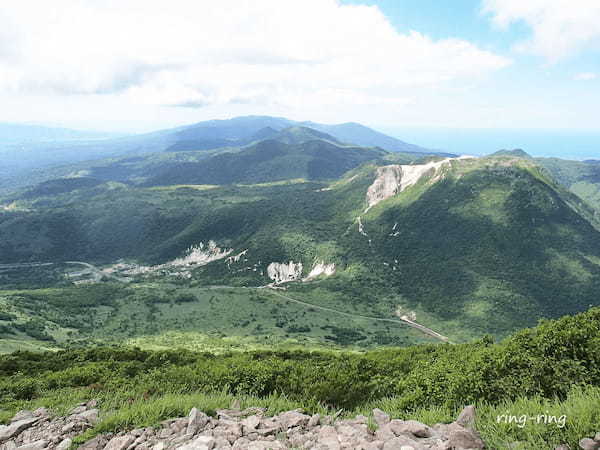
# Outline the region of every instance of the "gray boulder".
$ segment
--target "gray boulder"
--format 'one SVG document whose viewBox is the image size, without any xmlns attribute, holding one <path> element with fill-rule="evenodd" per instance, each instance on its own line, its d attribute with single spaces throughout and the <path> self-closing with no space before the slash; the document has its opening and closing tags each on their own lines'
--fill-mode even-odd
<svg viewBox="0 0 600 450">
<path fill-rule="evenodd" d="M 474 405 L 469 405 L 464 408 L 459 415 L 456 421 L 458 424 L 468 429 L 474 429 L 476 418 L 476 413 Z"/>
<path fill-rule="evenodd" d="M 427 438 L 433 436 L 433 430 L 428 426 L 417 421 L 413 420 L 404 421 L 400 420 L 392 420 L 389 425 L 392 432 L 397 436 L 401 435 L 406 434 L 421 438 Z"/>
<path fill-rule="evenodd" d="M 584 438 L 579 441 L 579 447 L 584 450 L 596 450 L 600 449 L 600 442 L 590 438 Z"/>
<path fill-rule="evenodd" d="M 42 419 L 39 417 L 31 417 L 27 418 L 13 422 L 9 425 L 0 427 L 0 444 L 16 436 Z"/>
<path fill-rule="evenodd" d="M 104 450 L 126 450 L 135 440 L 133 436 L 129 435 L 124 435 L 122 436 L 117 436 L 111 439 L 107 444 Z"/>
<path fill-rule="evenodd" d="M 378 426 L 382 426 L 390 422 L 390 416 L 383 411 L 377 408 L 373 409 L 373 415 L 374 419 Z"/>
</svg>

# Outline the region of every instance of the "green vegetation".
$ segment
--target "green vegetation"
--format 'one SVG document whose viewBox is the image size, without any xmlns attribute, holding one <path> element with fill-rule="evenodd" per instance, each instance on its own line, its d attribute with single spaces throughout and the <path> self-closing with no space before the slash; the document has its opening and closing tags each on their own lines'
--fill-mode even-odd
<svg viewBox="0 0 600 450">
<path fill-rule="evenodd" d="M 488 339 L 460 345 L 425 345 L 357 353 L 290 351 L 283 352 L 259 351 L 218 355 L 181 350 L 149 351 L 121 347 L 72 350 L 44 354 L 21 352 L 0 357 L 0 397 L 1 419 L 6 420 L 18 409 L 44 405 L 63 411 L 83 399 L 98 398 L 103 412 L 103 420 L 93 433 L 154 424 L 165 418 L 184 414 L 194 405 L 212 414 L 216 408 L 227 406 L 234 396 L 243 399 L 243 405 L 267 406 L 272 413 L 300 406 L 311 412 L 333 411 L 342 408 L 346 415 L 369 411 L 372 407 L 380 407 L 398 417 L 414 417 L 427 422 L 448 421 L 466 404 L 476 403 L 480 406 L 478 427 L 493 448 L 503 448 L 508 441 L 524 440 L 528 448 L 545 448 L 565 441 L 573 445 L 581 437 L 594 432 L 600 418 L 598 406 L 600 378 L 600 308 L 579 315 L 541 323 L 538 327 L 521 331 L 502 342 L 494 344 Z M 523 428 L 510 424 L 496 423 L 496 416 L 503 414 L 540 414 L 567 415 L 565 428 L 534 424 Z"/>
<path fill-rule="evenodd" d="M 20 340 L 27 349 L 36 344 L 41 349 L 75 347 L 126 342 L 146 349 L 166 349 L 183 346 L 191 350 L 217 352 L 275 348 L 290 349 L 306 346 L 325 348 L 351 347 L 356 348 L 372 348 L 382 343 L 399 346 L 432 341 L 420 332 L 403 325 L 342 316 L 289 302 L 264 289 L 187 287 L 163 282 L 159 283 L 138 283 L 127 285 L 120 283 L 101 283 L 48 289 L 0 291 L 0 308 L 4 311 L 0 317 L 0 354 L 16 350 L 15 343 Z"/>
<path fill-rule="evenodd" d="M 131 276 L 97 304 L 92 293 L 89 302 L 85 297 L 95 288 L 73 287 L 55 265 L 45 269 L 3 269 L 0 295 L 6 307 L 21 310 L 19 325 L 39 317 L 57 347 L 118 339 L 149 339 L 160 348 L 160 336 L 172 341 L 174 332 L 195 333 L 200 338 L 190 345 L 196 349 L 225 336 L 245 341 L 243 347 L 259 348 L 273 335 L 276 340 L 340 346 L 408 345 L 424 338 L 397 325 L 384 326 L 359 320 L 344 326 L 344 320 L 277 299 L 281 313 L 271 312 L 274 299 L 251 289 L 268 284 L 267 267 L 272 262 L 302 262 L 304 276 L 320 261 L 337 265 L 334 277 L 286 284 L 290 298 L 348 313 L 393 319 L 396 310 L 416 314 L 416 321 L 460 343 L 488 334 L 501 338 L 520 328 L 534 325 L 539 318 L 553 318 L 586 310 L 591 305 L 597 305 L 600 282 L 600 236 L 594 216 L 582 201 L 553 181 L 534 161 L 506 155 L 497 157 L 456 161 L 445 167 L 434 182 L 426 175 L 415 185 L 364 213 L 365 195 L 375 176 L 375 162 L 357 167 L 335 182 L 299 180 L 226 186 L 184 185 L 143 188 L 114 183 L 16 202 L 20 209 L 0 212 L 0 233 L 12 238 L 0 241 L 1 263 L 36 261 L 83 261 L 106 266 L 120 259 L 147 264 L 161 264 L 182 256 L 190 246 L 211 240 L 234 255 L 246 251 L 238 261 L 217 260 L 207 265 L 189 267 L 189 278 L 168 277 L 168 269 L 145 276 Z M 2 336 L 7 339 L 32 338 L 33 323 L 23 330 L 1 320 Z M 174 301 L 179 293 L 196 295 L 199 301 Z M 69 309 L 81 302 L 90 310 L 80 316 Z M 139 294 L 150 290 L 163 300 L 142 300 Z M 210 286 L 231 286 L 232 290 L 205 290 Z M 366 237 L 358 231 L 357 217 L 360 215 Z M 71 299 L 58 303 L 45 297 Z M 27 300 L 43 306 L 26 307 Z M 46 348 L 49 342 L 37 339 L 39 345 Z M 116 281 L 106 276 L 101 285 Z M 217 348 L 230 348 L 229 342 Z"/>
<path fill-rule="evenodd" d="M 556 180 L 567 188 L 576 195 L 584 200 L 600 214 L 600 165 L 594 162 L 576 161 L 571 161 L 554 158 L 537 158 L 536 161 L 550 173 Z"/>
</svg>

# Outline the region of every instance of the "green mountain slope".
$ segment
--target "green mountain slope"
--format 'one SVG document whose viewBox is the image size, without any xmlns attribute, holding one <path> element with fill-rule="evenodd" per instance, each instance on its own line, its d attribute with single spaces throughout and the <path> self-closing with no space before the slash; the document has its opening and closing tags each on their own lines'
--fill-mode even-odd
<svg viewBox="0 0 600 450">
<path fill-rule="evenodd" d="M 380 159 L 387 153 L 381 150 L 356 147 L 345 147 L 323 140 L 305 140 L 308 134 L 304 129 L 288 131 L 276 139 L 264 140 L 239 152 L 222 153 L 197 163 L 184 163 L 171 168 L 145 182 L 145 186 L 181 184 L 219 184 L 267 182 L 298 178 L 314 179 L 319 180 L 336 178 L 348 171 L 367 161 Z"/>
<path fill-rule="evenodd" d="M 542 166 L 558 181 L 575 194 L 590 204 L 597 212 L 597 216 L 600 217 L 600 165 L 595 161 L 573 161 L 563 160 L 556 158 L 536 158 L 536 161 Z"/>
<path fill-rule="evenodd" d="M 143 187 L 114 182 L 10 203 L 0 213 L 0 235 L 9 237 L 0 241 L 0 263 L 83 261 L 99 265 L 100 269 L 82 269 L 67 279 L 57 274 L 52 283 L 57 298 L 80 298 L 69 285 L 89 270 L 87 281 L 102 286 L 102 281 L 124 283 L 111 305 L 98 306 L 98 339 L 119 334 L 131 339 L 162 339 L 170 332 L 192 331 L 206 333 L 244 320 L 233 311 L 245 311 L 244 299 L 263 297 L 245 315 L 255 317 L 242 328 L 241 337 L 277 335 L 297 339 L 310 337 L 314 342 L 370 345 L 430 339 L 401 323 L 382 328 L 362 316 L 399 320 L 400 315 L 457 341 L 487 334 L 502 336 L 516 329 L 534 324 L 538 319 L 579 312 L 599 303 L 600 275 L 600 234 L 587 206 L 548 176 L 534 161 L 508 156 L 474 159 L 433 160 L 425 165 L 388 165 L 383 158 L 357 167 L 337 181 L 288 180 L 250 184 L 260 178 L 214 180 L 196 179 L 191 183 Z M 5 301 L 24 315 L 38 310 L 48 293 L 35 293 L 37 300 L 25 309 L 16 301 L 28 293 L 9 291 Z M 165 290 L 155 309 L 134 296 L 145 289 Z M 195 289 L 196 300 L 175 306 L 168 284 L 182 292 Z M 369 152 L 364 149 L 342 148 L 320 141 L 311 157 L 322 157 L 331 146 L 335 152 Z M 4 271 L 4 289 L 23 290 L 30 282 Z M 49 332 L 65 306 L 58 302 L 43 320 L 42 330 Z M 282 298 L 261 287 L 284 279 L 287 291 Z M 293 153 L 294 146 L 266 140 L 267 147 L 256 146 L 256 153 L 284 148 Z M 225 296 L 205 290 L 211 285 L 242 288 Z M 282 317 L 269 308 L 273 300 L 286 305 Z M 311 305 L 322 307 L 309 321 L 301 312 L 309 313 Z M 77 340 L 92 336 L 88 330 L 77 328 Z M 320 311 L 328 311 L 330 324 L 323 322 Z M 183 316 L 198 317 L 185 326 Z M 344 326 L 350 316 L 361 322 Z M 114 265 L 120 257 L 127 265 Z M 227 173 L 226 163 L 218 170 Z M 206 185 L 206 181 L 227 183 Z M 127 323 L 139 324 L 129 330 Z M 61 322 L 57 329 L 69 328 Z"/>
</svg>

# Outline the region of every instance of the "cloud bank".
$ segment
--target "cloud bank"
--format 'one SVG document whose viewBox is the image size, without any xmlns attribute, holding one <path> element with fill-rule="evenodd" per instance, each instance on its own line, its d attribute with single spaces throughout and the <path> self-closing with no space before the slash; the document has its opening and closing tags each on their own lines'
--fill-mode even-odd
<svg viewBox="0 0 600 450">
<path fill-rule="evenodd" d="M 600 48 L 600 1 L 596 0 L 483 0 L 483 11 L 492 14 L 494 23 L 501 27 L 505 27 L 514 22 L 524 21 L 533 31 L 533 37 L 517 46 L 520 50 L 535 53 L 547 59 L 550 63 L 554 63 L 589 46 Z"/>
<path fill-rule="evenodd" d="M 301 108 L 305 105 L 326 108 L 332 105 L 410 104 L 409 94 L 414 87 L 435 86 L 461 79 L 469 80 L 504 68 L 511 63 L 508 59 L 459 39 L 434 40 L 416 31 L 401 33 L 395 30 L 377 7 L 343 5 L 334 0 L 221 0 L 217 2 L 202 0 L 93 0 L 56 0 L 48 3 L 35 0 L 11 0 L 4 4 L 0 16 L 0 93 L 67 96 L 118 96 L 135 103 L 200 109 L 208 105 L 251 104 Z M 514 15 L 497 15 L 500 22 L 513 20 Z"/>
</svg>

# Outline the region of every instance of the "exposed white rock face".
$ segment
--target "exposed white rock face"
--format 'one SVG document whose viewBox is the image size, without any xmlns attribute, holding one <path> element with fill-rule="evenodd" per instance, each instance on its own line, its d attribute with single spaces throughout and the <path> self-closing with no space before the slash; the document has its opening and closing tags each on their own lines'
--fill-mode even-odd
<svg viewBox="0 0 600 450">
<path fill-rule="evenodd" d="M 225 249 L 221 248 L 211 239 L 206 245 L 202 242 L 187 249 L 186 254 L 181 257 L 160 265 L 148 266 L 121 262 L 102 270 L 103 273 L 114 278 L 121 276 L 129 277 L 134 276 L 145 276 L 159 273 L 166 276 L 173 276 L 186 279 L 192 279 L 191 271 L 196 267 L 204 266 L 214 261 L 224 259 L 233 252 L 233 249 Z M 245 251 L 233 257 L 237 261 L 247 252 Z"/>
<path fill-rule="evenodd" d="M 243 256 L 247 255 L 248 250 L 246 249 L 238 254 L 227 257 L 226 262 L 228 265 L 239 262 Z"/>
<path fill-rule="evenodd" d="M 364 227 L 362 223 L 361 217 L 359 215 L 358 220 L 358 230 L 361 235 L 368 237 L 367 233 L 365 232 Z"/>
<path fill-rule="evenodd" d="M 330 276 L 334 274 L 336 270 L 335 263 L 327 264 L 322 261 L 315 264 L 308 275 L 302 281 L 309 281 L 317 277 L 322 275 L 326 276 Z"/>
<path fill-rule="evenodd" d="M 418 182 L 426 174 L 434 174 L 443 166 L 449 164 L 453 160 L 467 159 L 475 157 L 466 155 L 455 158 L 447 158 L 443 160 L 430 162 L 425 164 L 411 165 L 393 165 L 377 167 L 377 177 L 371 186 L 368 188 L 366 197 L 368 206 L 365 212 L 375 205 L 384 200 L 393 196 Z"/>
<path fill-rule="evenodd" d="M 274 262 L 270 263 L 267 269 L 267 274 L 269 278 L 275 282 L 275 284 L 279 284 L 287 282 L 294 281 L 300 278 L 302 274 L 302 269 L 303 267 L 301 262 L 297 263 L 291 261 L 288 263 L 280 263 Z"/>
<path fill-rule="evenodd" d="M 231 249 L 220 249 L 214 241 L 210 240 L 206 245 L 202 242 L 196 246 L 190 247 L 187 251 L 187 255 L 184 257 L 176 259 L 169 263 L 170 265 L 175 267 L 197 265 L 205 265 L 213 261 L 224 258 L 230 254 L 233 250 Z"/>
<path fill-rule="evenodd" d="M 400 188 L 402 176 L 402 166 L 398 165 L 390 165 L 377 168 L 377 178 L 368 189 L 367 194 L 368 209 L 381 201 L 397 194 Z"/>
</svg>

